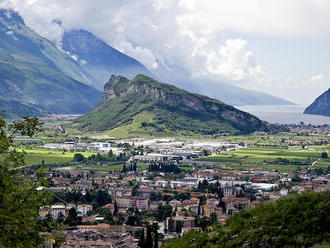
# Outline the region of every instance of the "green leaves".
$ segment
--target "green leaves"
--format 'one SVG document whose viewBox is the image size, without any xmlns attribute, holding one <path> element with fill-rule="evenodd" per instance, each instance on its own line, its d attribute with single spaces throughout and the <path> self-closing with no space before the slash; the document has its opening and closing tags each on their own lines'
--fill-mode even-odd
<svg viewBox="0 0 330 248">
<path fill-rule="evenodd" d="M 256 208 L 243 210 L 237 214 L 229 218 L 226 225 L 214 229 L 210 232 L 199 233 L 191 232 L 178 239 L 167 242 L 164 247 L 224 247 L 228 248 L 241 247 L 280 247 L 311 247 L 316 244 L 330 241 L 330 190 L 318 193 L 314 192 L 306 192 L 300 195 L 292 195 L 281 198 L 275 201 L 267 202 Z"/>
<path fill-rule="evenodd" d="M 18 168 L 24 164 L 24 153 L 9 149 L 14 146 L 12 139 L 13 135 L 8 135 L 6 131 L 7 126 L 4 120 L 0 116 L 0 224 L 0 247 L 34 247 L 42 241 L 42 237 L 38 234 L 41 230 L 41 226 L 37 223 L 39 207 L 45 204 L 45 199 L 47 199 L 47 194 L 44 192 L 38 192 L 36 188 L 46 184 L 46 180 L 42 179 L 42 171 L 37 172 L 39 176 L 35 179 L 31 180 L 25 177 Z M 40 130 L 40 123 L 37 118 L 31 118 L 25 117 L 23 121 L 14 123 L 10 126 L 13 133 L 19 133 L 32 137 L 35 132 Z"/>
<path fill-rule="evenodd" d="M 13 133 L 17 133 L 17 132 L 24 136 L 25 135 L 29 136 L 31 138 L 37 131 L 41 131 L 41 129 L 40 128 L 43 123 L 39 122 L 38 118 L 36 117 L 31 118 L 27 117 L 23 117 L 23 121 L 19 122 L 13 122 L 10 126 L 10 128 L 15 132 Z"/>
</svg>

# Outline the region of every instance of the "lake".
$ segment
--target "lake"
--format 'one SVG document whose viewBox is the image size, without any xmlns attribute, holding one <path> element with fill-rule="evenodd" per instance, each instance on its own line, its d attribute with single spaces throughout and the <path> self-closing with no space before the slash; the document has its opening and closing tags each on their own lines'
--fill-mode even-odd
<svg viewBox="0 0 330 248">
<path fill-rule="evenodd" d="M 306 106 L 300 105 L 247 105 L 245 106 L 236 106 L 236 108 L 249 113 L 256 116 L 262 120 L 270 123 L 289 124 L 298 124 L 303 121 L 305 124 L 320 125 L 326 124 L 330 124 L 330 117 L 316 115 L 302 114 Z"/>
</svg>

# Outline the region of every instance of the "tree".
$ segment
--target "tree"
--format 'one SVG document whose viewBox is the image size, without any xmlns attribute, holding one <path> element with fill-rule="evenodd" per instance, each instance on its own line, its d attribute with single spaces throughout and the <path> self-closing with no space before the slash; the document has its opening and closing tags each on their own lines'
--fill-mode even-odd
<svg viewBox="0 0 330 248">
<path fill-rule="evenodd" d="M 99 208 L 98 212 L 102 215 L 109 224 L 113 224 L 114 223 L 113 216 L 109 208 L 105 208 L 103 207 L 104 208 Z"/>
<path fill-rule="evenodd" d="M 23 121 L 15 122 L 8 127 L 6 123 L 0 115 L 0 202 L 0 247 L 34 247 L 42 242 L 42 238 L 39 234 L 41 227 L 38 223 L 38 209 L 45 204 L 45 199 L 47 199 L 47 194 L 43 191 L 36 191 L 41 186 L 46 186 L 46 182 L 43 178 L 38 178 L 34 180 L 25 177 L 22 172 L 22 168 L 25 164 L 24 158 L 25 152 L 18 152 L 14 150 L 15 146 L 13 139 L 16 134 L 26 135 L 32 137 L 35 133 L 40 130 L 41 123 L 35 118 L 24 117 Z"/>
<path fill-rule="evenodd" d="M 83 159 L 85 159 L 83 155 L 79 153 L 75 153 L 77 154 L 74 154 L 73 160 L 76 162 L 81 162 L 85 160 Z"/>
<path fill-rule="evenodd" d="M 132 226 L 141 226 L 142 224 L 142 222 L 141 215 L 137 214 L 133 214 L 135 215 L 131 215 L 127 217 L 126 224 Z"/>
<path fill-rule="evenodd" d="M 132 196 L 138 195 L 137 194 L 138 189 L 139 191 L 139 185 L 137 184 L 133 186 L 131 194 L 132 194 Z"/>
<path fill-rule="evenodd" d="M 202 155 L 204 156 L 208 156 L 209 154 L 208 150 L 204 149 L 202 151 Z"/>
<path fill-rule="evenodd" d="M 322 152 L 321 157 L 323 159 L 328 159 L 328 155 L 327 152 Z"/>
<path fill-rule="evenodd" d="M 157 218 L 158 221 L 162 221 L 166 219 L 166 218 L 171 216 L 172 212 L 172 207 L 170 205 L 166 204 L 167 205 L 162 205 L 160 204 L 157 209 L 155 214 Z"/>
<path fill-rule="evenodd" d="M 98 190 L 96 194 L 96 201 L 98 205 L 99 206 L 103 206 L 109 203 L 111 203 L 111 198 L 108 192 L 103 190 Z"/>
<path fill-rule="evenodd" d="M 152 232 L 151 228 L 148 224 L 147 229 L 147 233 L 146 242 L 146 246 L 144 247 L 149 248 L 153 248 L 153 245 Z"/>
<path fill-rule="evenodd" d="M 170 232 L 174 232 L 174 222 L 172 218 L 172 216 L 171 216 L 168 222 L 168 231 Z"/>
<path fill-rule="evenodd" d="M 64 220 L 64 216 L 62 212 L 61 211 L 58 215 L 57 222 L 62 223 L 63 223 L 65 219 Z"/>
<path fill-rule="evenodd" d="M 215 227 L 208 231 L 199 233 L 190 231 L 182 237 L 165 242 L 164 248 L 191 247 L 224 247 L 228 248 L 243 247 L 270 247 L 274 248 L 291 247 L 320 247 L 315 245 L 329 242 L 330 232 L 329 226 L 330 220 L 330 206 L 329 202 L 330 196 L 330 190 L 322 192 L 305 192 L 301 194 L 292 194 L 288 196 L 279 198 L 278 200 L 266 202 L 255 208 L 247 208 L 239 212 L 228 218 L 225 225 Z"/>
<path fill-rule="evenodd" d="M 144 229 L 142 229 L 140 233 L 139 242 L 138 243 L 138 247 L 143 248 L 145 248 L 146 244 L 145 243 Z"/>
<path fill-rule="evenodd" d="M 158 248 L 158 224 L 156 223 L 153 224 L 154 239 L 154 244 L 153 248 Z"/>
<path fill-rule="evenodd" d="M 181 233 L 183 225 L 182 221 L 177 221 L 176 223 L 175 232 L 180 233 Z"/>
<path fill-rule="evenodd" d="M 113 212 L 115 216 L 118 212 L 118 207 L 116 201 L 114 203 L 114 212 Z"/>
<path fill-rule="evenodd" d="M 71 208 L 69 211 L 68 217 L 66 219 L 64 223 L 69 225 L 70 226 L 74 226 L 78 225 L 82 223 L 82 219 L 79 215 L 78 217 L 78 213 L 76 209 L 77 208 Z"/>
<path fill-rule="evenodd" d="M 217 214 L 215 213 L 211 213 L 210 218 L 210 222 L 211 224 L 215 224 L 217 221 Z"/>
<path fill-rule="evenodd" d="M 125 162 L 123 165 L 122 171 L 120 172 L 125 173 L 127 171 L 126 164 Z"/>
<path fill-rule="evenodd" d="M 204 232 L 207 228 L 208 227 L 211 225 L 210 220 L 207 216 L 204 216 L 198 219 L 198 224 L 201 228 Z"/>
<path fill-rule="evenodd" d="M 112 159 L 113 157 L 113 152 L 114 151 L 110 150 L 107 155 L 109 159 Z"/>
</svg>

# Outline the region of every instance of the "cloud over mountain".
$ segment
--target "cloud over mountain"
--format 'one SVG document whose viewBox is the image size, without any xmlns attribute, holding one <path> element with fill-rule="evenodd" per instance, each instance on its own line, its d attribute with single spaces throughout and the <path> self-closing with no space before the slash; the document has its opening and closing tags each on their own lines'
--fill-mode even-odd
<svg viewBox="0 0 330 248">
<path fill-rule="evenodd" d="M 179 66 L 186 73 L 192 77 L 216 78 L 246 88 L 264 90 L 260 88 L 260 84 L 267 84 L 272 87 L 277 87 L 286 83 L 275 75 L 271 75 L 264 70 L 253 53 L 248 47 L 249 42 L 241 37 L 234 39 L 227 39 L 223 34 L 228 31 L 244 34 L 252 34 L 275 37 L 321 39 L 330 39 L 330 31 L 328 27 L 329 19 L 330 2 L 325 0 L 279 0 L 275 1 L 253 0 L 249 1 L 241 0 L 208 0 L 204 1 L 192 0 L 146 0 L 142 1 L 88 0 L 59 0 L 55 1 L 47 0 L 2 0 L 1 7 L 11 7 L 19 11 L 29 25 L 42 35 L 59 44 L 64 31 L 83 28 L 89 30 L 118 50 L 140 61 L 149 69 L 157 71 L 166 68 L 173 71 L 173 67 Z"/>
</svg>

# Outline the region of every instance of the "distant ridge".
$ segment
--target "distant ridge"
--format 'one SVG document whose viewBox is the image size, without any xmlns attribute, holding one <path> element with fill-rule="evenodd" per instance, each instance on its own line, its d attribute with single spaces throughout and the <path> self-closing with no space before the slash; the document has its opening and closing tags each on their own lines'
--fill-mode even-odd
<svg viewBox="0 0 330 248">
<path fill-rule="evenodd" d="M 17 101 L 6 101 L 0 100 L 0 111 L 3 111 L 3 113 L 0 113 L 4 118 L 9 119 L 17 119 L 21 118 L 25 116 L 35 116 L 39 117 L 47 115 L 48 113 L 50 113 L 45 110 L 43 110 L 39 105 L 38 107 L 33 105 L 21 103 Z"/>
</svg>

